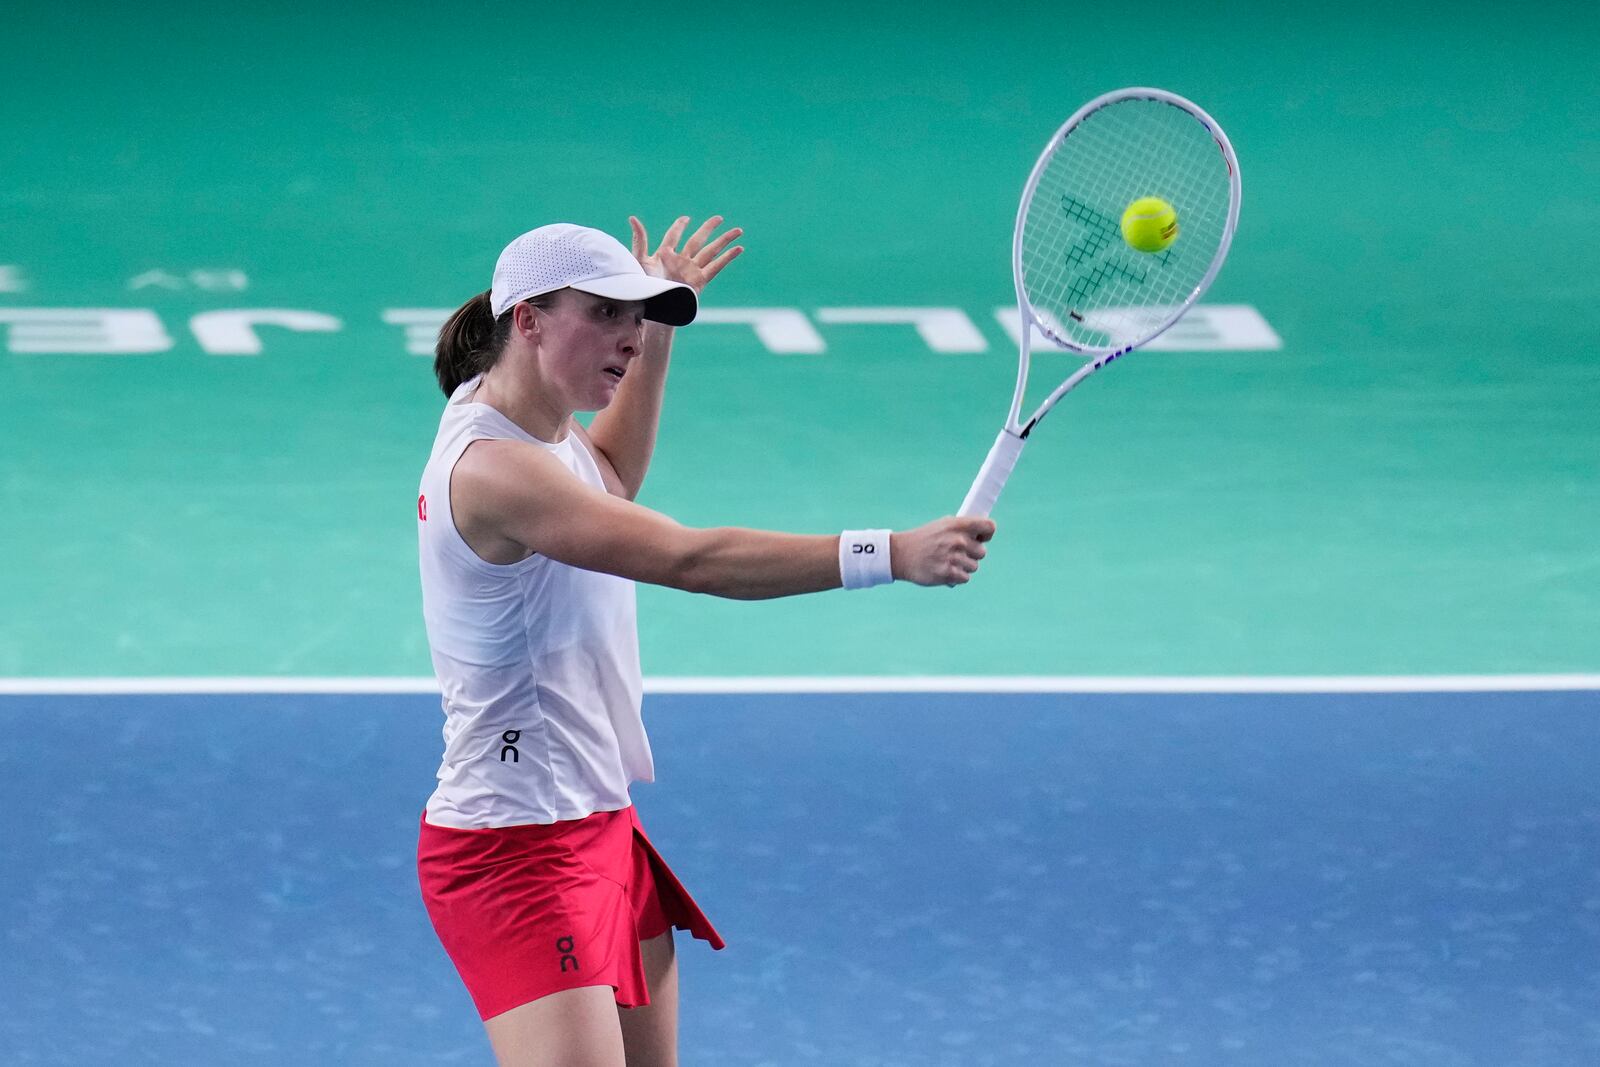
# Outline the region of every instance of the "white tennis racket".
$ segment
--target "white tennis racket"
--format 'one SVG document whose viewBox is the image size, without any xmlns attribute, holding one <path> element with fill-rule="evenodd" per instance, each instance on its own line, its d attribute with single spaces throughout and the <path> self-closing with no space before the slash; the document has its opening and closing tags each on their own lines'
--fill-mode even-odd
<svg viewBox="0 0 1600 1067">
<path fill-rule="evenodd" d="M 1093 372 L 1156 337 L 1173 325 L 1209 287 L 1226 257 L 1237 222 L 1241 190 L 1238 163 L 1226 135 L 1208 114 L 1183 97 L 1153 88 L 1127 88 L 1100 96 L 1079 109 L 1055 134 L 1035 164 L 1024 189 L 1014 228 L 1013 269 L 1020 316 L 1020 366 L 1009 416 L 960 509 L 960 516 L 987 516 L 997 500 L 1031 431 L 1062 397 Z M 1056 346 L 1093 357 L 1052 392 L 1025 423 L 1019 421 L 1035 328 Z M 1179 235 L 1166 250 L 1153 253 L 1138 252 L 1123 239 L 1122 213 L 1136 199 L 1152 196 L 1166 200 L 1176 211 Z"/>
</svg>

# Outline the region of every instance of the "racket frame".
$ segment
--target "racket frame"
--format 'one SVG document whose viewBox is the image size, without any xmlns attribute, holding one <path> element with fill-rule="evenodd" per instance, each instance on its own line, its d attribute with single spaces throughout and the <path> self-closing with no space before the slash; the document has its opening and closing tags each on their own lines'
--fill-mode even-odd
<svg viewBox="0 0 1600 1067">
<path fill-rule="evenodd" d="M 1089 101 L 1069 117 L 1046 144 L 1029 175 L 1019 202 L 1013 238 L 1013 274 L 1020 318 L 1018 378 L 1006 421 L 958 513 L 987 516 L 1010 474 L 1031 431 L 1059 400 L 1094 372 L 1164 333 L 1208 290 L 1226 258 L 1237 224 L 1242 191 L 1238 162 L 1230 141 L 1215 120 L 1195 103 L 1168 91 L 1149 87 L 1132 87 L 1111 91 Z M 1111 104 L 1131 98 L 1156 100 L 1179 108 L 1201 123 L 1219 148 L 1229 171 L 1230 191 L 1228 212 L 1218 247 L 1203 277 L 1179 306 L 1154 329 L 1131 343 L 1109 348 L 1086 346 L 1057 335 L 1035 310 L 1027 294 L 1022 271 L 1022 241 L 1027 215 L 1043 172 L 1075 128 L 1095 112 Z M 1058 347 L 1092 357 L 1054 389 L 1023 424 L 1020 417 L 1031 361 L 1033 331 L 1035 327 Z"/>
</svg>

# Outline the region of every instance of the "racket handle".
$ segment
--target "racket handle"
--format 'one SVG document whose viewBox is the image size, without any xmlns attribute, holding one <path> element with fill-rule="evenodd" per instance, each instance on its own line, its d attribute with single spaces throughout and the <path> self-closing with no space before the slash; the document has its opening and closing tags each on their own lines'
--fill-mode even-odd
<svg viewBox="0 0 1600 1067">
<path fill-rule="evenodd" d="M 1015 465 L 1025 443 L 1025 439 L 1004 428 L 997 438 L 958 512 L 961 517 L 988 517 Z"/>
</svg>

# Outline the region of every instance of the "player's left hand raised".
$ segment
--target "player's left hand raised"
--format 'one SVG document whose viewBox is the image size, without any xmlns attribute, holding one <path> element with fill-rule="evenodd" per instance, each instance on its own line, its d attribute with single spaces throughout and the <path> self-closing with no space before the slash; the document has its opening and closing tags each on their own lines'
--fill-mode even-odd
<svg viewBox="0 0 1600 1067">
<path fill-rule="evenodd" d="M 644 224 L 635 215 L 629 218 L 632 235 L 632 253 L 648 275 L 688 284 L 698 293 L 725 267 L 744 250 L 742 246 L 727 247 L 745 231 L 735 227 L 712 240 L 707 240 L 725 219 L 719 215 L 710 217 L 693 232 L 680 252 L 678 245 L 690 221 L 690 216 L 681 216 L 669 227 L 655 253 L 649 254 L 649 243 Z"/>
</svg>

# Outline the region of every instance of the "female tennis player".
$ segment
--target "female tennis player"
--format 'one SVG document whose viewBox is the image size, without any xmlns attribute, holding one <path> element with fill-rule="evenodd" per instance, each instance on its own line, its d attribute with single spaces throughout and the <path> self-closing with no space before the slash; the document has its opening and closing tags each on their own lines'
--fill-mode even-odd
<svg viewBox="0 0 1600 1067">
<path fill-rule="evenodd" d="M 424 616 L 445 715 L 443 760 L 421 820 L 418 856 L 421 891 L 435 931 L 469 991 L 500 1064 L 616 1067 L 676 1064 L 678 995 L 673 928 L 721 948 L 725 943 L 645 835 L 627 790 L 632 781 L 654 781 L 652 754 L 642 722 L 634 583 L 640 581 L 732 598 L 760 599 L 905 579 L 923 585 L 961 585 L 976 571 L 995 526 L 986 518 L 945 518 L 907 532 L 868 529 L 816 537 L 738 528 L 692 529 L 634 502 L 654 448 L 674 332 L 695 318 L 700 291 L 743 251 L 714 215 L 682 242 L 689 218 L 676 219 L 653 255 L 642 222 L 631 217 L 632 251 L 601 231 L 569 224 L 546 225 L 517 237 L 498 256 L 491 288 L 463 304 L 441 329 L 434 370 L 448 402 L 419 488 L 418 525 Z M 588 431 L 571 416 L 598 410 Z"/>
</svg>

